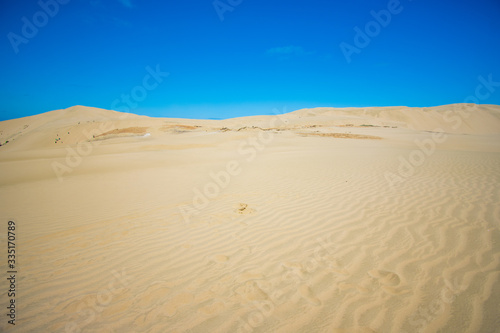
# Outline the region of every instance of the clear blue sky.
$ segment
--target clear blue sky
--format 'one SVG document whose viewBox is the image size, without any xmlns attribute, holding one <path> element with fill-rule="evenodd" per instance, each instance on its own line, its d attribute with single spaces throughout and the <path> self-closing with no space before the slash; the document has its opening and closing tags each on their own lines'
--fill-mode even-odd
<svg viewBox="0 0 500 333">
<path fill-rule="evenodd" d="M 213 0 L 156 1 L 146 0 L 41 0 L 50 5 L 44 10 L 37 1 L 0 0 L 0 57 L 2 69 L 0 79 L 0 119 L 4 120 L 79 105 L 122 110 L 154 116 L 197 118 L 217 118 L 272 113 L 273 108 L 290 111 L 306 107 L 329 106 L 431 106 L 462 102 L 476 91 L 481 76 L 500 83 L 500 0 L 401 0 L 399 5 L 394 1 L 360 1 L 310 0 L 306 1 L 238 0 L 218 0 L 216 10 Z M 368 42 L 359 38 L 357 52 L 350 54 L 349 64 L 340 45 L 356 47 L 355 26 L 364 32 L 368 24 L 372 36 Z M 393 11 L 387 24 L 376 23 L 371 11 L 379 12 L 389 8 Z M 480 103 L 500 104 L 500 86 L 496 86 Z M 156 81 L 148 73 L 148 68 L 170 73 Z M 123 95 L 135 96 L 127 107 Z"/>
</svg>

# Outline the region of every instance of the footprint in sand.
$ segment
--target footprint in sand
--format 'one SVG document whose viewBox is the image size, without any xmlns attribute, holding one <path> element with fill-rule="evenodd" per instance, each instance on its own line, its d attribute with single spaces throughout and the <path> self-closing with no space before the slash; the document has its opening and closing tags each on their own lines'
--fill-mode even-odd
<svg viewBox="0 0 500 333">
<path fill-rule="evenodd" d="M 295 262 L 285 262 L 281 265 L 293 273 L 293 275 L 297 277 L 302 280 L 304 280 L 305 279 L 307 275 L 307 271 L 306 271 L 301 263 Z"/>
<path fill-rule="evenodd" d="M 333 329 L 332 333 L 378 333 L 375 331 L 368 327 L 348 327 L 350 328 L 340 329 L 342 328 Z"/>
<path fill-rule="evenodd" d="M 238 203 L 240 204 L 236 205 L 236 210 L 234 211 L 238 214 L 243 215 L 251 214 L 255 212 L 255 210 L 249 207 L 248 204 L 244 203 Z"/>
<path fill-rule="evenodd" d="M 245 271 L 238 275 L 236 279 L 237 282 L 240 283 L 246 282 L 250 280 L 261 280 L 265 278 L 265 277 L 263 274 L 259 273 L 254 273 L 247 271 Z"/>
<path fill-rule="evenodd" d="M 312 304 L 316 306 L 320 306 L 321 305 L 321 301 L 317 298 L 315 296 L 311 289 L 308 285 L 303 285 L 298 288 L 299 292 L 302 297 Z"/>
<path fill-rule="evenodd" d="M 378 280 L 380 284 L 387 286 L 396 286 L 400 284 L 400 276 L 395 273 L 387 271 L 379 270 L 373 269 L 375 270 L 371 270 L 367 273 L 373 278 L 374 278 Z"/>
<path fill-rule="evenodd" d="M 386 292 L 393 295 L 397 295 L 404 294 L 410 291 L 400 288 L 401 280 L 398 274 L 392 272 L 374 269 L 369 271 L 368 275 L 377 280 L 381 286 L 381 289 Z"/>
<path fill-rule="evenodd" d="M 226 307 L 226 305 L 221 301 L 212 301 L 210 304 L 196 310 L 200 313 L 207 315 L 216 315 L 222 312 Z"/>
<path fill-rule="evenodd" d="M 228 261 L 229 260 L 229 256 L 223 255 L 215 255 L 213 258 L 214 261 L 220 263 L 224 263 Z"/>
<path fill-rule="evenodd" d="M 349 283 L 342 282 L 338 284 L 339 291 L 349 290 L 350 289 L 354 289 L 363 294 L 369 293 L 370 291 L 370 289 L 364 286 L 360 285 L 353 284 Z"/>
<path fill-rule="evenodd" d="M 253 281 L 247 281 L 246 283 L 239 287 L 235 290 L 236 294 L 243 298 L 247 301 L 257 301 L 266 300 L 270 297 Z"/>
</svg>

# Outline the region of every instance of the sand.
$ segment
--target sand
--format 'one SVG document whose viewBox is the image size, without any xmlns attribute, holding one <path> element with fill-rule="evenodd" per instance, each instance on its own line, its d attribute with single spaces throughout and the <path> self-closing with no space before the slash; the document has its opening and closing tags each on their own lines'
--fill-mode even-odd
<svg viewBox="0 0 500 333">
<path fill-rule="evenodd" d="M 498 332 L 500 313 L 500 106 L 461 104 L 427 108 L 390 107 L 386 108 L 307 109 L 279 115 L 217 120 L 159 119 L 79 106 L 24 118 L 0 122 L 0 191 L 2 228 L 0 238 L 1 331 L 38 332 Z M 7 226 L 9 219 L 16 222 L 16 327 L 8 323 Z"/>
</svg>

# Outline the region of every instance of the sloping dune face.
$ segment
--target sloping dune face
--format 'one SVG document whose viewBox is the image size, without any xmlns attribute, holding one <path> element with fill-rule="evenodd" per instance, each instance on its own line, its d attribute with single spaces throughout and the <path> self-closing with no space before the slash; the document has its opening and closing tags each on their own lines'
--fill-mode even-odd
<svg viewBox="0 0 500 333">
<path fill-rule="evenodd" d="M 79 106 L 24 118 L 0 122 L 0 209 L 3 228 L 0 244 L 8 244 L 7 221 L 15 222 L 16 258 L 15 328 L 23 332 L 438 332 L 495 332 L 498 328 L 500 289 L 500 106 L 459 104 L 428 108 L 323 108 L 299 110 L 288 114 L 229 119 L 221 121 L 155 118 Z M 9 271 L 7 253 L 0 254 L 0 272 Z M 0 322 L 0 331 L 7 331 L 11 326 L 6 315 Z M 9 290 L 9 280 L 3 279 L 2 290 Z M 12 297 L 4 295 L 1 301 L 7 305 Z"/>
</svg>

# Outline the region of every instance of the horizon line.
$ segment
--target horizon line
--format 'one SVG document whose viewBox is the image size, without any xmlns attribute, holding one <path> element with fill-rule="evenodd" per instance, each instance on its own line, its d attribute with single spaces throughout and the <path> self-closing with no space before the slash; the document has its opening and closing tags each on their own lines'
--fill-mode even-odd
<svg viewBox="0 0 500 333">
<path fill-rule="evenodd" d="M 233 117 L 210 117 L 210 114 L 206 117 L 184 117 L 160 116 L 144 114 L 141 113 L 127 112 L 109 109 L 97 107 L 78 104 L 65 108 L 51 110 L 31 115 L 0 120 L 0 122 L 25 118 L 41 115 L 52 112 L 66 110 L 77 107 L 90 108 L 126 114 L 130 114 L 138 116 L 145 116 L 150 118 L 181 119 L 188 119 L 193 120 L 197 119 L 202 120 L 224 120 L 242 118 L 264 116 L 269 116 L 279 114 L 286 114 L 302 110 L 309 109 L 329 108 L 332 109 L 351 109 L 374 108 L 432 108 L 456 105 L 482 105 L 486 106 L 488 105 L 500 107 L 500 104 L 482 103 L 467 103 L 461 102 L 459 103 L 454 103 L 437 105 L 427 106 L 411 106 L 401 105 L 379 106 L 344 106 L 340 107 L 324 106 L 318 106 L 301 108 L 286 112 L 261 114 L 245 115 Z M 274 111 L 279 108 L 273 108 Z"/>
</svg>

